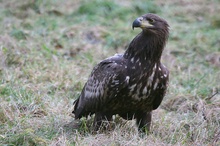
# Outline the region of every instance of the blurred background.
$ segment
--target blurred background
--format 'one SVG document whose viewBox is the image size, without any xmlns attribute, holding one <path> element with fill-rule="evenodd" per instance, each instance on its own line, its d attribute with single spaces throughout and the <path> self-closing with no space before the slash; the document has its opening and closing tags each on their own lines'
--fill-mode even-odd
<svg viewBox="0 0 220 146">
<path fill-rule="evenodd" d="M 150 1 L 144 0 L 135 1 L 131 0 L 67 0 L 63 1 L 55 0 L 0 0 L 0 121 L 0 145 L 119 145 L 218 145 L 220 134 L 220 17 L 220 0 L 169 0 L 165 1 L 161 0 Z M 168 92 L 161 106 L 154 112 L 152 128 L 152 135 L 140 140 L 132 121 L 127 123 L 123 126 L 118 127 L 108 133 L 94 135 L 84 126 L 77 130 L 70 124 L 74 118 L 71 113 L 73 100 L 78 97 L 93 67 L 102 60 L 117 53 L 123 53 L 131 41 L 141 30 L 139 29 L 132 30 L 131 26 L 134 19 L 146 13 L 154 13 L 166 19 L 170 26 L 170 36 L 162 57 L 162 62 L 170 69 L 170 80 Z M 122 121 L 117 125 L 124 125 Z M 67 129 L 65 125 L 70 125 Z"/>
</svg>

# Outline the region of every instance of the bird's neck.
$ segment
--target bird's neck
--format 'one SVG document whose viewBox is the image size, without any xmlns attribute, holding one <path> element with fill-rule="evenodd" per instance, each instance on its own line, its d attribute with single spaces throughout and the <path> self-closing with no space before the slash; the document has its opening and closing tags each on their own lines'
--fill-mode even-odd
<svg viewBox="0 0 220 146">
<path fill-rule="evenodd" d="M 134 62 L 138 60 L 142 62 L 143 64 L 148 63 L 159 62 L 166 42 L 167 37 L 159 37 L 153 34 L 149 34 L 142 32 L 140 34 L 133 39 L 128 48 L 124 54 L 124 57 L 130 61 L 130 62 Z"/>
</svg>

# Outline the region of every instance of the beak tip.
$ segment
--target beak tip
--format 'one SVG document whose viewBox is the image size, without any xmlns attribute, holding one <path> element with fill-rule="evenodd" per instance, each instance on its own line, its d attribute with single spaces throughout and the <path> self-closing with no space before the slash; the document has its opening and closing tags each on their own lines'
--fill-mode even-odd
<svg viewBox="0 0 220 146">
<path fill-rule="evenodd" d="M 132 25 L 132 26 L 133 31 L 135 27 L 140 27 L 141 24 L 140 19 L 141 18 L 136 18 L 138 19 L 135 19 Z"/>
</svg>

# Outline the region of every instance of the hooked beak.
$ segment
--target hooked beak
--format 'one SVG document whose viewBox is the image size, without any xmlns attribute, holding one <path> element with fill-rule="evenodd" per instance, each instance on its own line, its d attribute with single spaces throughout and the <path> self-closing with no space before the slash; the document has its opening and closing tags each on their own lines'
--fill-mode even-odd
<svg viewBox="0 0 220 146">
<path fill-rule="evenodd" d="M 151 27 L 154 25 L 150 24 L 148 20 L 144 20 L 143 17 L 140 17 L 135 20 L 134 21 L 132 25 L 132 29 L 134 29 L 136 27 L 144 28 Z"/>
</svg>

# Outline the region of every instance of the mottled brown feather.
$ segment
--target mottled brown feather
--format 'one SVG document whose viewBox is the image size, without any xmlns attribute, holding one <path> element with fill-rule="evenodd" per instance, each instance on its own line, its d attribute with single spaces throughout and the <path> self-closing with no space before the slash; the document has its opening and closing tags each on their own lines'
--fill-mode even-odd
<svg viewBox="0 0 220 146">
<path fill-rule="evenodd" d="M 152 27 L 142 27 L 142 32 L 135 37 L 130 44 L 124 54 L 118 54 L 112 57 L 106 59 L 99 63 L 93 70 L 78 99 L 74 102 L 75 106 L 73 111 L 76 119 L 90 115 L 95 113 L 94 125 L 97 130 L 104 119 L 111 120 L 112 115 L 118 114 L 125 119 L 129 119 L 136 118 L 138 127 L 141 130 L 145 129 L 149 130 L 151 121 L 151 111 L 157 109 L 161 103 L 166 91 L 168 83 L 169 73 L 168 69 L 160 62 L 161 56 L 169 35 L 169 25 L 165 20 L 154 14 L 145 14 L 140 19 L 148 22 L 151 20 Z"/>
</svg>

